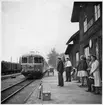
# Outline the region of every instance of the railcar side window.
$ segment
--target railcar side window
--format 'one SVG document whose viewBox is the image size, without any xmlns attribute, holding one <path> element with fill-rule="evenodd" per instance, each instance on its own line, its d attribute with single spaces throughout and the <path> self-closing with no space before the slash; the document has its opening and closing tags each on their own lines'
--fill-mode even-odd
<svg viewBox="0 0 103 105">
<path fill-rule="evenodd" d="M 27 57 L 22 57 L 22 63 L 27 63 Z"/>
</svg>

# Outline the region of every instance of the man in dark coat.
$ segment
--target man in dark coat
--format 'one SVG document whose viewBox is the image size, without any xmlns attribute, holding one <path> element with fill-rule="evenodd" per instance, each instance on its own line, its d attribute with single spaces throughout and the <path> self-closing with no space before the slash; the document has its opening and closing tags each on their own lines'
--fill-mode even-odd
<svg viewBox="0 0 103 105">
<path fill-rule="evenodd" d="M 63 75 L 64 70 L 64 66 L 63 62 L 59 56 L 58 59 L 59 60 L 57 65 L 58 77 L 58 86 L 64 86 Z"/>
</svg>

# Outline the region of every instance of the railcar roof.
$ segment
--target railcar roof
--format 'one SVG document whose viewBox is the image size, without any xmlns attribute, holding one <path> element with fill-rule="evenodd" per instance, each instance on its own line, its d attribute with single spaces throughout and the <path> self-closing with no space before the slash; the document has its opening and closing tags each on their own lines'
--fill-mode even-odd
<svg viewBox="0 0 103 105">
<path fill-rule="evenodd" d="M 44 57 L 38 54 L 24 54 L 26 55 L 22 55 L 22 57 L 34 56 L 35 57 L 42 57 L 42 58 Z"/>
</svg>

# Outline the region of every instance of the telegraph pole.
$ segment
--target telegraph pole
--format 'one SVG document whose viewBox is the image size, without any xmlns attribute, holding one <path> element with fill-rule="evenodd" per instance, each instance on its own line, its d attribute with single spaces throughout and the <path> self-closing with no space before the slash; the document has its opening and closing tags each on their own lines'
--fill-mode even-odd
<svg viewBox="0 0 103 105">
<path fill-rule="evenodd" d="M 11 72 L 12 70 L 12 56 L 11 58 Z"/>
<path fill-rule="evenodd" d="M 17 59 L 17 64 L 18 62 L 18 57 Z"/>
<path fill-rule="evenodd" d="M 12 63 L 12 56 L 10 60 Z"/>
</svg>

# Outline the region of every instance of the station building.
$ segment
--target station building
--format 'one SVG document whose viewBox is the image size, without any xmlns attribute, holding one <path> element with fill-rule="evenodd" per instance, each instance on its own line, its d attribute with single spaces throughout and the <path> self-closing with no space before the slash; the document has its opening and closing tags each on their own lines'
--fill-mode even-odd
<svg viewBox="0 0 103 105">
<path fill-rule="evenodd" d="M 70 57 L 72 61 L 74 67 L 76 65 L 80 57 L 80 55 L 85 55 L 86 57 L 91 54 L 96 55 L 97 59 L 99 60 L 100 66 L 99 65 L 101 77 L 102 79 L 102 2 L 74 2 L 72 14 L 71 18 L 71 22 L 79 22 L 79 31 L 77 32 L 73 35 L 72 36 L 68 41 L 67 44 L 68 46 L 65 52 L 65 54 L 69 54 Z M 72 39 L 74 43 L 71 46 L 69 43 Z M 78 38 L 78 42 L 77 40 Z M 74 57 L 73 55 L 74 53 Z"/>
<path fill-rule="evenodd" d="M 74 34 L 73 34 L 67 42 L 67 44 L 66 42 L 67 48 L 65 52 L 66 55 L 69 55 L 70 59 L 72 63 L 73 67 L 76 67 L 79 61 L 80 51 L 79 40 L 80 36 L 79 35 L 79 31 L 78 31 Z M 71 45 L 71 43 L 72 43 L 72 44 Z"/>
</svg>

